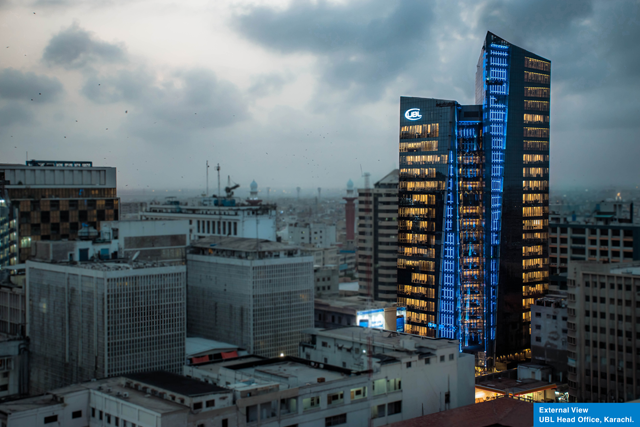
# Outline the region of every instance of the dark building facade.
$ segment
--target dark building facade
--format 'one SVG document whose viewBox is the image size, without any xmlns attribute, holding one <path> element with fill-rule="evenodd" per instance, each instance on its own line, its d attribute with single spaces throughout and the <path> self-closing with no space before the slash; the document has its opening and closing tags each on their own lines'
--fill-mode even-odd
<svg viewBox="0 0 640 427">
<path fill-rule="evenodd" d="M 491 33 L 487 33 L 476 73 L 476 106 L 463 106 L 454 101 L 403 97 L 400 104 L 400 172 L 398 222 L 398 302 L 407 306 L 407 332 L 434 337 L 458 338 L 462 349 L 477 353 L 480 366 L 493 366 L 496 356 L 506 356 L 526 351 L 530 346 L 531 304 L 548 289 L 548 210 L 550 61 L 511 44 Z"/>
<path fill-rule="evenodd" d="M 9 255 L 8 259 L 2 258 L 4 265 L 12 265 L 25 262 L 31 253 L 31 242 L 41 240 L 75 239 L 84 225 L 100 231 L 100 221 L 119 220 L 119 202 L 116 185 L 116 169 L 111 167 L 94 167 L 92 162 L 58 161 L 45 161 L 29 160 L 26 165 L 10 164 L 0 164 L 0 174 L 4 173 L 4 190 L 3 209 L 0 209 L 0 225 L 8 221 L 10 228 Z"/>
</svg>

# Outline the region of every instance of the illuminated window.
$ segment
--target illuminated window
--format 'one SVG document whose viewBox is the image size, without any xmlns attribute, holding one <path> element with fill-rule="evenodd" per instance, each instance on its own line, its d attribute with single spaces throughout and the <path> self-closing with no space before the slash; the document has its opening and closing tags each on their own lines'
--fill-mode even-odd
<svg viewBox="0 0 640 427">
<path fill-rule="evenodd" d="M 435 208 L 411 208 L 401 207 L 398 211 L 399 217 L 414 217 L 431 218 L 435 218 Z"/>
<path fill-rule="evenodd" d="M 399 258 L 397 261 L 397 265 L 399 269 L 412 268 L 418 268 L 425 271 L 433 271 L 435 265 L 433 261 L 413 260 L 408 260 Z"/>
<path fill-rule="evenodd" d="M 548 181 L 544 180 L 527 180 L 523 181 L 523 190 L 528 191 L 541 191 L 548 190 Z"/>
<path fill-rule="evenodd" d="M 428 151 L 438 151 L 438 140 L 435 141 L 407 142 L 400 143 L 399 152 L 407 152 Z"/>
<path fill-rule="evenodd" d="M 529 150 L 548 151 L 549 149 L 549 142 L 547 141 L 526 141 L 525 139 L 524 144 L 524 150 Z"/>
<path fill-rule="evenodd" d="M 533 167 L 531 168 L 523 168 L 523 177 L 527 177 L 540 178 L 545 177 L 549 172 L 548 168 Z"/>
<path fill-rule="evenodd" d="M 536 245 L 532 246 L 523 246 L 523 256 L 539 256 L 543 254 L 543 245 Z"/>
<path fill-rule="evenodd" d="M 405 178 L 407 177 L 436 178 L 436 168 L 404 168 L 400 170 L 400 176 Z"/>
<path fill-rule="evenodd" d="M 525 91 L 524 96 L 528 97 L 549 98 L 549 90 L 548 88 L 536 87 L 525 87 L 524 90 Z"/>
<path fill-rule="evenodd" d="M 547 266 L 548 262 L 548 258 L 535 258 L 533 259 L 523 259 L 523 268 L 524 270 L 528 270 L 539 269 Z"/>
<path fill-rule="evenodd" d="M 426 231 L 435 231 L 435 222 L 429 221 L 420 221 L 406 220 L 402 220 L 398 222 L 398 226 L 399 230 L 405 230 Z"/>
<path fill-rule="evenodd" d="M 548 279 L 549 272 L 547 271 L 533 271 L 531 272 L 523 273 L 523 283 L 533 282 Z"/>
<path fill-rule="evenodd" d="M 550 76 L 547 74 L 543 74 L 532 72 L 525 71 L 524 81 L 527 82 L 539 83 L 544 84 L 549 84 L 549 80 Z"/>
<path fill-rule="evenodd" d="M 524 135 L 525 137 L 529 137 L 548 138 L 549 136 L 549 129 L 547 128 L 540 128 L 524 127 Z"/>
<path fill-rule="evenodd" d="M 525 100 L 524 103 L 524 109 L 527 110 L 548 111 L 549 111 L 549 102 L 547 101 L 543 101 Z"/>
<path fill-rule="evenodd" d="M 413 202 L 417 202 L 425 204 L 434 205 L 435 203 L 435 197 L 434 195 L 426 194 L 412 194 L 411 199 Z"/>
<path fill-rule="evenodd" d="M 548 62 L 532 58 L 526 57 L 525 58 L 525 65 L 523 65 L 527 68 L 531 68 L 543 71 L 549 72 L 550 70 L 550 63 Z"/>
<path fill-rule="evenodd" d="M 523 217 L 536 217 L 543 216 L 547 211 L 548 207 L 544 207 L 541 206 L 537 207 L 523 207 Z"/>
<path fill-rule="evenodd" d="M 399 254 L 407 256 L 418 256 L 430 258 L 435 258 L 435 248 L 428 248 L 406 247 L 399 248 Z"/>
<path fill-rule="evenodd" d="M 407 126 L 402 126 L 400 133 L 400 139 L 406 139 L 429 138 L 437 138 L 439 135 L 439 123 L 434 123 L 432 124 L 415 125 Z"/>
<path fill-rule="evenodd" d="M 523 163 L 526 164 L 535 163 L 548 162 L 549 160 L 549 155 L 539 154 L 524 154 L 523 157 Z"/>
<path fill-rule="evenodd" d="M 538 124 L 548 123 L 549 121 L 549 116 L 547 115 L 535 114 L 524 114 L 524 118 L 523 119 L 525 124 Z"/>
<path fill-rule="evenodd" d="M 409 166 L 413 165 L 420 166 L 426 164 L 447 164 L 448 160 L 446 155 L 411 155 L 407 156 L 400 156 L 400 164 L 403 166 Z"/>
<path fill-rule="evenodd" d="M 542 240 L 547 241 L 548 239 L 548 233 L 544 232 L 536 232 L 532 233 L 523 233 L 523 240 Z"/>
<path fill-rule="evenodd" d="M 539 220 L 523 220 L 523 229 L 526 230 L 542 230 L 548 227 L 548 220 L 543 220 L 537 219 Z"/>
</svg>

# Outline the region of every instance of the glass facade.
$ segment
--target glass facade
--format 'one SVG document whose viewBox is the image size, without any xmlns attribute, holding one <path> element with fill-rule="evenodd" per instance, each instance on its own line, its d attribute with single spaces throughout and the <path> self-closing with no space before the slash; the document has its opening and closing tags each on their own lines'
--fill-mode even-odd
<svg viewBox="0 0 640 427">
<path fill-rule="evenodd" d="M 530 347 L 530 304 L 548 289 L 548 257 L 546 241 L 548 234 L 549 122 L 550 62 L 488 33 L 480 56 L 476 78 L 476 106 L 463 106 L 453 101 L 402 97 L 400 105 L 400 145 L 398 303 L 407 306 L 407 332 L 428 336 L 460 339 L 461 349 L 478 353 L 478 364 L 486 367 L 493 366 L 497 357 L 520 353 Z"/>
</svg>

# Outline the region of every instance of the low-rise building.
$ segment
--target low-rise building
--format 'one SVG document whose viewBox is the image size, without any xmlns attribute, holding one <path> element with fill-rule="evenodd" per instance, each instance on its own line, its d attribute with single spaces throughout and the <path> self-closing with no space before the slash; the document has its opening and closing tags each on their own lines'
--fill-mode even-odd
<svg viewBox="0 0 640 427">
<path fill-rule="evenodd" d="M 47 425 L 71 427 L 95 426 L 142 427 L 153 426 L 216 427 L 220 426 L 227 427 L 237 425 L 237 410 L 233 402 L 232 391 L 218 386 L 167 372 L 154 372 L 145 374 L 136 374 L 81 383 L 54 390 L 40 396 L 0 404 L 0 423 L 7 427 L 29 427 Z"/>
<path fill-rule="evenodd" d="M 565 297 L 548 295 L 537 300 L 531 307 L 531 354 L 532 362 L 552 366 L 553 370 L 554 381 L 561 383 L 566 381 L 567 369 L 567 306 Z"/>
<path fill-rule="evenodd" d="M 354 327 L 344 327 L 336 329 L 315 329 L 307 331 L 310 337 L 309 341 L 300 343 L 300 357 L 320 364 L 337 366 L 353 370 L 373 370 L 371 389 L 372 395 L 391 391 L 401 382 L 403 419 L 411 418 L 426 414 L 474 403 L 474 355 L 459 352 L 459 343 L 448 339 L 436 339 L 370 328 Z M 396 382 L 388 382 L 396 378 Z M 395 421 L 388 418 L 387 422 Z"/>
<path fill-rule="evenodd" d="M 315 315 L 314 320 L 316 328 L 324 328 L 329 329 L 347 326 L 359 326 L 376 328 L 400 332 L 404 332 L 404 318 L 406 315 L 406 307 L 398 307 L 396 303 L 380 301 L 373 301 L 367 298 L 359 296 L 348 296 L 350 297 L 315 298 Z"/>
</svg>

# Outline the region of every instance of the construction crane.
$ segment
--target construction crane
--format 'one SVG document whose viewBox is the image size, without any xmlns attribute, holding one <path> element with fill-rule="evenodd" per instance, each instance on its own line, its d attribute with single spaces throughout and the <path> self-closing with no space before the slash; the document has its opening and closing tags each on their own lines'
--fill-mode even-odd
<svg viewBox="0 0 640 427">
<path fill-rule="evenodd" d="M 226 198 L 229 199 L 233 198 L 234 194 L 233 190 L 234 190 L 240 187 L 240 184 L 236 184 L 234 183 L 233 187 L 231 184 L 230 176 L 228 176 L 228 186 L 224 189 L 226 194 Z"/>
</svg>

